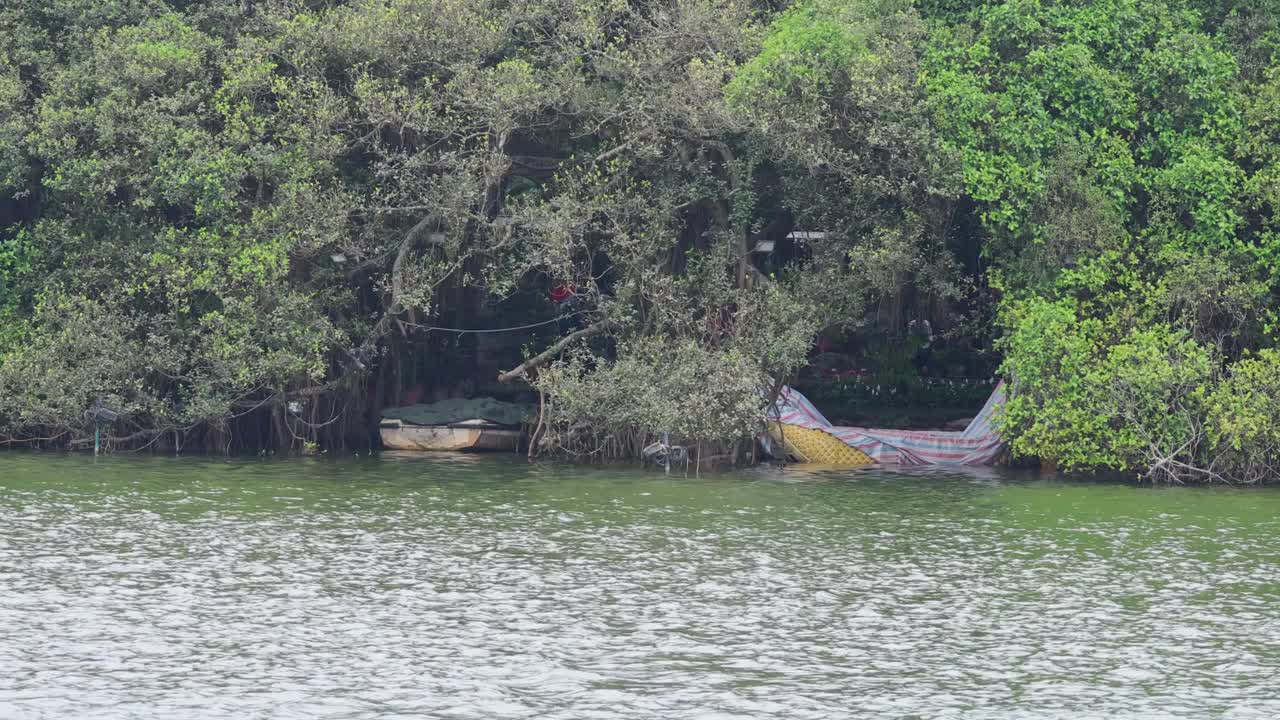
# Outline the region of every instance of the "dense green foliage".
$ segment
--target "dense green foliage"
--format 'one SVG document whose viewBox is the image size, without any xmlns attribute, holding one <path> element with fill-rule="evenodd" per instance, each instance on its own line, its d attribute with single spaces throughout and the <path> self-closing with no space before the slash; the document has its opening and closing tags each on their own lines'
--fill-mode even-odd
<svg viewBox="0 0 1280 720">
<path fill-rule="evenodd" d="M 85 409 L 99 398 L 127 416 L 118 443 L 196 444 L 212 449 L 345 443 L 441 355 L 465 347 L 430 328 L 535 323 L 556 317 L 547 289 L 572 283 L 578 294 L 558 334 L 530 334 L 525 363 L 503 378 L 528 378 L 546 399 L 542 445 L 584 453 L 631 451 L 665 429 L 691 441 L 729 442 L 752 433 L 763 397 L 805 362 L 814 336 L 827 326 L 864 327 L 887 307 L 922 318 L 943 304 L 976 339 L 995 341 L 1017 390 L 1004 422 L 1015 452 L 1074 468 L 1112 468 L 1164 479 L 1262 480 L 1272 475 L 1280 431 L 1273 345 L 1280 294 L 1280 4 L 1218 0 L 989 1 L 538 0 L 17 0 L 0 9 L 0 403 L 0 432 L 18 441 L 83 442 Z M 790 229 L 825 230 L 826 236 L 790 244 Z M 772 260 L 751 252 L 761 239 L 779 244 Z"/>
<path fill-rule="evenodd" d="M 1071 469 L 1112 468 L 1163 480 L 1260 480 L 1272 450 L 1243 441 L 1232 413 L 1245 396 L 1275 397 L 1273 388 L 1254 372 L 1252 354 L 1273 345 L 1280 244 L 1275 207 L 1275 173 L 1277 8 L 1264 5 L 1130 2 L 1014 3 L 969 14 L 926 53 L 943 138 L 965 156 L 965 194 L 975 199 L 988 239 L 983 248 L 995 266 L 991 281 L 1006 292 L 1001 306 L 1006 370 L 1018 384 L 1004 423 L 1016 453 L 1041 457 Z M 1259 433 L 1272 432 L 1280 418 L 1252 416 Z M 1258 452 L 1245 461 L 1238 451 L 1246 445 Z"/>
</svg>

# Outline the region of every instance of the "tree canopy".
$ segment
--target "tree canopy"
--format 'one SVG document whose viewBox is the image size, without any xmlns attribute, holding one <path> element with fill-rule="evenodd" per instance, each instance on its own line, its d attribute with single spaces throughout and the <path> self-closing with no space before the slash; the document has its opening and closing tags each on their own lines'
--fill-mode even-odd
<svg viewBox="0 0 1280 720">
<path fill-rule="evenodd" d="M 609 443 L 629 448 L 666 429 L 698 442 L 748 437 L 768 390 L 805 363 L 815 336 L 826 327 L 864 327 L 885 308 L 948 306 L 1001 352 L 1016 389 L 1004 423 L 1015 452 L 1077 467 L 1137 470 L 1169 479 L 1265 477 L 1276 460 L 1274 420 L 1253 404 L 1245 424 L 1240 404 L 1278 396 L 1265 362 L 1275 337 L 1280 244 L 1280 4 L 1223 0 L 1021 0 L 973 2 L 950 0 L 652 0 L 14 0 L 0 12 L 0 433 L 12 441 L 74 444 L 87 438 L 83 411 L 100 399 L 125 415 L 115 442 L 229 449 L 349 444 L 427 371 L 443 378 L 475 351 L 475 337 L 438 329 L 536 327 L 502 358 L 503 379 L 528 380 L 548 401 L 547 447 L 592 452 Z M 572 287 L 573 301 L 559 308 L 546 291 Z"/>
</svg>

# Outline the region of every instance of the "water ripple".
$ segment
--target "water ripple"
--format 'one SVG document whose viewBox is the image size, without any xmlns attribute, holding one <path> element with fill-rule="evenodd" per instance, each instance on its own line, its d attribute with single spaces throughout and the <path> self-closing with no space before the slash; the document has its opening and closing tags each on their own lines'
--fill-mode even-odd
<svg viewBox="0 0 1280 720">
<path fill-rule="evenodd" d="M 773 469 L 691 478 L 478 459 L 396 457 L 324 462 L 231 462 L 112 458 L 94 465 L 81 458 L 0 456 L 0 717 L 9 718 L 697 718 L 1006 718 L 1183 717 L 1273 718 L 1280 715 L 1280 493 L 1065 484 L 1001 474 Z"/>
</svg>

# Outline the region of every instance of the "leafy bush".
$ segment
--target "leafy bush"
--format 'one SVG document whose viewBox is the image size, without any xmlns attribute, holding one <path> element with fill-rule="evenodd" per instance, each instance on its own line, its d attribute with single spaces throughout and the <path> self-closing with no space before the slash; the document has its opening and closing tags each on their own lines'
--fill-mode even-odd
<svg viewBox="0 0 1280 720">
<path fill-rule="evenodd" d="M 1215 468 L 1207 399 L 1222 389 L 1215 389 L 1221 360 L 1212 347 L 1193 339 L 1187 331 L 1163 323 L 1137 329 L 1127 328 L 1118 318 L 1080 318 L 1070 301 L 1034 298 L 1013 304 L 1005 319 L 1013 328 L 1003 343 L 1007 354 L 1003 370 L 1015 379 L 1014 391 L 1000 421 L 1016 455 L 1033 456 L 1071 470 L 1110 469 L 1137 473 L 1153 481 L 1226 480 Z"/>
<path fill-rule="evenodd" d="M 569 358 L 543 370 L 534 383 L 548 398 L 544 414 L 545 432 L 540 438 L 543 450 L 602 457 L 635 457 L 647 443 L 668 432 L 675 443 L 727 449 L 760 431 L 774 377 L 786 376 L 804 362 L 818 323 L 816 309 L 786 295 L 775 285 L 752 290 L 727 292 L 724 305 L 736 308 L 727 321 L 688 323 L 688 317 L 655 327 L 653 334 L 633 334 L 620 340 L 611 354 L 606 348 L 583 348 Z M 712 294 L 718 292 L 702 284 L 698 292 Z"/>
<path fill-rule="evenodd" d="M 23 429 L 38 429 L 51 436 L 60 436 L 85 425 L 84 412 L 98 399 L 125 415 L 153 416 L 162 404 L 145 384 L 146 369 L 154 350 L 138 339 L 139 319 L 123 311 L 118 303 L 96 302 L 83 298 L 58 295 L 47 298 L 37 309 L 37 318 L 43 331 L 33 337 L 30 342 L 0 357 L 0 396 L 8 399 L 0 411 L 0 432 L 8 433 Z"/>
<path fill-rule="evenodd" d="M 736 350 L 718 351 L 689 340 L 674 341 L 663 338 L 648 338 L 627 343 L 619 348 L 617 361 L 601 366 L 586 352 L 544 371 L 536 384 L 548 394 L 544 449 L 564 451 L 574 455 L 633 456 L 649 442 L 667 431 L 674 442 L 693 444 L 708 442 L 728 443 L 758 432 L 765 405 L 765 379 L 751 358 Z"/>
<path fill-rule="evenodd" d="M 1280 466 L 1280 350 L 1268 349 L 1228 364 L 1212 343 L 1197 340 L 1187 331 L 1166 323 L 1128 329 L 1114 315 L 1104 319 L 1080 319 L 1070 302 L 1033 299 L 1014 303 L 1005 318 L 1012 328 L 1004 343 L 1007 354 L 1004 369 L 1016 382 L 1001 422 L 1016 455 L 1037 457 L 1068 470 L 1128 470 L 1154 482 L 1207 482 L 1256 483 L 1275 478 Z"/>
<path fill-rule="evenodd" d="M 1280 474 L 1280 350 L 1266 348 L 1253 357 L 1242 359 L 1231 366 L 1224 380 L 1213 389 L 1206 400 L 1208 435 L 1214 447 L 1214 470 L 1242 482 L 1253 483 L 1271 479 Z"/>
</svg>

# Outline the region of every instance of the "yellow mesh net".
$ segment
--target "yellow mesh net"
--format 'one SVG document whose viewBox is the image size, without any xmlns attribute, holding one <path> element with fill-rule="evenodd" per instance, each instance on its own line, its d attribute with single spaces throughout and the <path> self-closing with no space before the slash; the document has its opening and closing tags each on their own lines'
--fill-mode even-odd
<svg viewBox="0 0 1280 720">
<path fill-rule="evenodd" d="M 772 439 L 784 447 L 787 453 L 804 463 L 811 463 L 833 465 L 857 466 L 874 464 L 874 459 L 861 451 L 848 445 L 831 434 L 815 429 L 810 429 L 788 424 L 784 425 L 775 421 L 769 423 L 769 432 Z"/>
</svg>

